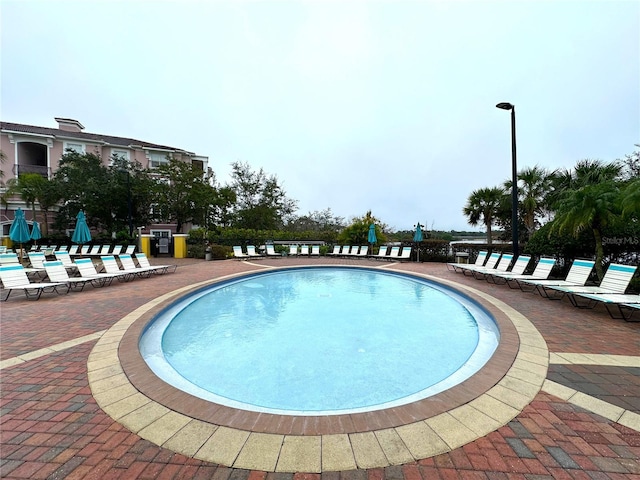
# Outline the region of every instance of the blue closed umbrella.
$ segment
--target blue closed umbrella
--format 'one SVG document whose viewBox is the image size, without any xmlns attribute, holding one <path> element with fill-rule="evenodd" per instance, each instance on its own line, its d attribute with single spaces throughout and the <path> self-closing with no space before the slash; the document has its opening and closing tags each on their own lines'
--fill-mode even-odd
<svg viewBox="0 0 640 480">
<path fill-rule="evenodd" d="M 24 213 L 21 208 L 18 208 L 15 213 L 14 220 L 10 226 L 9 235 L 10 239 L 14 242 L 20 244 L 20 259 L 22 259 L 22 244 L 30 241 L 30 234 L 28 225 L 24 216 Z"/>
<path fill-rule="evenodd" d="M 371 224 L 369 228 L 368 237 L 368 243 L 373 244 L 377 243 L 377 239 L 376 235 L 375 226 L 374 224 Z"/>
<path fill-rule="evenodd" d="M 86 222 L 86 218 L 84 213 L 82 210 L 78 212 L 76 226 L 72 236 L 72 242 L 82 245 L 91 241 L 91 236 L 90 231 Z"/>
<path fill-rule="evenodd" d="M 37 240 L 41 239 L 42 237 L 39 225 L 39 223 L 35 221 L 33 221 L 32 228 L 30 236 L 31 239 L 37 242 Z"/>
<path fill-rule="evenodd" d="M 423 234 L 422 229 L 420 223 L 418 223 L 416 227 L 416 230 L 414 234 L 413 241 L 415 242 L 419 242 L 423 241 Z"/>
<path fill-rule="evenodd" d="M 415 233 L 414 234 L 413 241 L 417 243 L 423 241 L 423 234 L 421 226 L 419 222 L 418 222 Z M 419 262 L 420 249 L 417 246 L 417 260 L 415 261 Z"/>
</svg>

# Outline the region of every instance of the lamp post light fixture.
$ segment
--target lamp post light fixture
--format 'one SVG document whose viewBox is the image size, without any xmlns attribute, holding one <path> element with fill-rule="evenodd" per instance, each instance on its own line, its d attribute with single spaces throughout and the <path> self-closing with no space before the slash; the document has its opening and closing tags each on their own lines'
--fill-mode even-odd
<svg viewBox="0 0 640 480">
<path fill-rule="evenodd" d="M 511 111 L 511 127 L 512 149 L 512 241 L 514 258 L 519 257 L 518 232 L 518 195 L 517 184 L 518 186 L 517 171 L 516 142 L 516 133 L 515 106 L 512 104 L 507 102 L 503 102 L 496 105 L 497 108 Z"/>
</svg>

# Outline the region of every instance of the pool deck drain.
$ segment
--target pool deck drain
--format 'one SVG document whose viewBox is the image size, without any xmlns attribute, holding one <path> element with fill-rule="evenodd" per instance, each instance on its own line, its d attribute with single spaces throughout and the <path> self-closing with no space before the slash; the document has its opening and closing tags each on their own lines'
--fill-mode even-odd
<svg viewBox="0 0 640 480">
<path fill-rule="evenodd" d="M 414 419 L 384 417 L 385 411 L 371 412 L 359 418 L 367 421 L 362 425 L 330 425 L 330 418 L 302 417 L 290 419 L 290 423 L 283 425 L 283 416 L 260 414 L 253 418 L 250 412 L 222 407 L 224 422 L 211 421 L 199 402 L 186 394 L 175 389 L 156 395 L 146 382 L 155 382 L 136 357 L 138 333 L 154 312 L 181 295 L 199 287 L 237 276 L 225 277 L 180 288 L 157 298 L 125 316 L 102 335 L 89 356 L 87 365 L 89 382 L 93 396 L 100 407 L 115 420 L 141 437 L 155 444 L 191 457 L 231 467 L 274 472 L 316 472 L 388 467 L 426 458 L 453 450 L 498 429 L 513 419 L 530 403 L 544 386 L 549 362 L 549 353 L 543 337 L 526 317 L 499 300 L 476 289 L 428 275 L 414 275 L 453 287 L 471 296 L 493 311 L 508 318 L 516 333 L 516 349 L 509 363 L 482 393 L 463 402 L 455 402 L 439 414 L 416 416 L 416 407 L 411 404 L 393 414 L 405 412 Z M 181 413 L 180 408 L 190 412 L 188 403 L 196 403 L 198 415 Z M 623 413 L 611 411 L 611 415 L 622 419 Z M 439 397 L 447 402 L 447 391 Z M 393 425 L 375 428 L 389 422 Z"/>
</svg>

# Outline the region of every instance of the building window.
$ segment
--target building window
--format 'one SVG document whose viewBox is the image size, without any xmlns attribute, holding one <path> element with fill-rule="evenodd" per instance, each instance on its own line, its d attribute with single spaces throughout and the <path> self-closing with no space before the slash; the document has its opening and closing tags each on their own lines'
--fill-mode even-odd
<svg viewBox="0 0 640 480">
<path fill-rule="evenodd" d="M 85 152 L 85 145 L 80 143 L 69 142 L 65 142 L 64 145 L 64 153 L 67 153 L 68 150 L 71 150 L 77 153 L 84 154 Z"/>
<path fill-rule="evenodd" d="M 149 155 L 150 162 L 149 163 L 150 168 L 157 168 L 163 165 L 167 165 L 169 163 L 168 154 L 165 152 L 150 152 Z"/>
<path fill-rule="evenodd" d="M 118 149 L 111 149 L 111 153 L 110 164 L 111 166 L 113 163 L 113 157 L 115 156 L 119 158 L 121 158 L 128 162 L 130 159 L 129 151 L 128 150 Z"/>
</svg>

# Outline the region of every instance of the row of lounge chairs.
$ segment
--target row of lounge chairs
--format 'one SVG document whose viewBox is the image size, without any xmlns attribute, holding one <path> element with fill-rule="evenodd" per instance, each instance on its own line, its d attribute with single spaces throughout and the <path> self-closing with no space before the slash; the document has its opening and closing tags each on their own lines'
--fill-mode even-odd
<svg viewBox="0 0 640 480">
<path fill-rule="evenodd" d="M 406 260 L 410 259 L 411 251 L 411 247 L 403 247 L 395 246 L 390 248 L 387 246 L 381 246 L 378 253 L 373 255 L 369 255 L 369 246 L 346 246 L 335 245 L 333 251 L 328 253 L 329 256 L 344 257 L 362 257 L 389 260 Z M 233 246 L 233 250 L 234 258 L 241 259 L 253 259 L 265 257 L 278 257 L 283 256 L 276 252 L 273 245 L 266 245 L 266 252 L 264 255 L 257 252 L 255 246 L 246 246 L 246 253 L 243 251 L 241 246 Z M 308 245 L 290 245 L 288 255 L 291 256 L 320 256 L 320 247 L 317 245 L 312 246 L 310 250 Z"/>
<path fill-rule="evenodd" d="M 131 245 L 125 246 L 121 245 L 99 244 L 94 245 L 73 245 L 69 246 L 65 245 L 32 245 L 30 249 L 23 252 L 27 255 L 34 252 L 42 252 L 47 255 L 51 255 L 57 251 L 68 251 L 71 256 L 98 256 L 111 254 L 112 255 L 119 255 L 122 253 L 131 254 L 135 253 L 136 245 Z M 5 253 L 12 253 L 4 247 L 0 248 L 0 254 Z"/>
<path fill-rule="evenodd" d="M 391 247 L 383 245 L 379 249 L 378 253 L 374 254 L 368 254 L 368 246 L 334 246 L 333 251 L 327 254 L 333 256 L 349 257 L 356 256 L 387 260 L 406 260 L 410 259 L 411 251 L 411 246 L 404 247 L 394 246 Z"/>
<path fill-rule="evenodd" d="M 625 293 L 638 267 L 635 266 L 611 263 L 599 285 L 586 285 L 595 265 L 595 261 L 578 259 L 574 261 L 565 279 L 548 279 L 556 262 L 553 258 L 541 258 L 530 275 L 524 273 L 531 261 L 531 256 L 521 255 L 516 259 L 510 271 L 509 267 L 512 263 L 513 255 L 493 253 L 487 257 L 488 253 L 483 251 L 478 254 L 475 264 L 447 263 L 449 269 L 497 284 L 506 284 L 511 288 L 519 288 L 523 291 L 535 291 L 543 297 L 553 300 L 560 300 L 566 296 L 572 305 L 579 308 L 593 308 L 599 304 L 603 304 L 612 318 L 622 318 L 629 321 L 634 312 L 640 310 L 640 295 Z"/>
<path fill-rule="evenodd" d="M 12 292 L 22 290 L 27 298 L 37 300 L 44 293 L 66 294 L 73 290 L 81 291 L 88 283 L 94 287 L 101 287 L 110 285 L 114 279 L 123 282 L 130 281 L 136 278 L 147 278 L 153 275 L 175 272 L 177 265 L 151 265 L 145 254 L 141 253 L 132 256 L 128 254 L 120 254 L 117 261 L 114 255 L 107 255 L 100 257 L 101 266 L 97 269 L 92 258 L 79 258 L 72 260 L 68 251 L 56 251 L 56 260 L 48 261 L 44 259 L 44 253 L 32 252 L 29 256 L 31 263 L 31 267 L 25 267 L 18 261 L 0 265 L 0 280 L 2 284 L 2 300 L 7 301 Z M 35 274 L 40 281 L 32 281 L 28 274 Z M 40 262 L 39 254 L 43 257 Z"/>
</svg>

